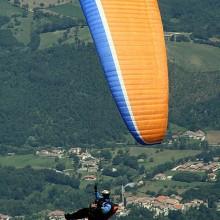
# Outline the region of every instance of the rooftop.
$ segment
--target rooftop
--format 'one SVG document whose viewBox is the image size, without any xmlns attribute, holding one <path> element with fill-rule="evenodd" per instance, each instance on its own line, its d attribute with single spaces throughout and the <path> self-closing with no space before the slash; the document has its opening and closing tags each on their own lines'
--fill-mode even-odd
<svg viewBox="0 0 220 220">
<path fill-rule="evenodd" d="M 65 212 L 60 210 L 57 210 L 53 211 L 49 213 L 48 214 L 49 217 L 63 217 L 65 213 L 63 213 Z"/>
</svg>

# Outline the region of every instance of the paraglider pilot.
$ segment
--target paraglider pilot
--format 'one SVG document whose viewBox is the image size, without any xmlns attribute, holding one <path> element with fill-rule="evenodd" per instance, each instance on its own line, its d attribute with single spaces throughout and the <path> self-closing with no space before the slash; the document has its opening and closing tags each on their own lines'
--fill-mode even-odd
<svg viewBox="0 0 220 220">
<path fill-rule="evenodd" d="M 106 190 L 102 191 L 101 196 L 100 194 L 97 190 L 97 186 L 96 184 L 94 188 L 95 192 L 95 202 L 92 204 L 91 204 L 89 208 L 84 208 L 74 213 L 70 214 L 65 214 L 65 216 L 66 220 L 71 220 L 78 219 L 87 218 L 90 220 L 106 220 L 111 217 L 114 213 L 114 205 L 115 204 L 111 203 L 110 196 L 110 191 Z"/>
</svg>

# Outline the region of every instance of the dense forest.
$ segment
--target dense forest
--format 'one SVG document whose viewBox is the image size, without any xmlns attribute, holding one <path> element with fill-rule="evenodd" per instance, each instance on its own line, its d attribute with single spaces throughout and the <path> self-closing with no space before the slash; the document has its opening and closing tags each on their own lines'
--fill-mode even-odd
<svg viewBox="0 0 220 220">
<path fill-rule="evenodd" d="M 45 145 L 62 146 L 68 146 L 72 144 L 92 144 L 101 145 L 105 143 L 126 142 L 131 140 L 127 138 L 128 134 L 119 116 L 119 114 L 113 102 L 109 91 L 101 70 L 93 45 L 86 46 L 83 44 L 77 46 L 73 45 L 59 46 L 49 49 L 41 51 L 34 51 L 18 49 L 10 51 L 10 48 L 0 56 L 0 60 L 1 64 L 0 69 L 1 73 L 0 90 L 1 103 L 0 108 L 0 138 L 1 144 L 37 146 Z M 214 95 L 218 92 L 220 76 L 219 72 L 213 72 L 208 74 L 205 72 L 198 72 L 192 73 L 172 64 L 170 66 L 170 120 L 173 122 L 191 129 L 195 129 L 209 127 L 215 129 L 219 129 L 219 115 L 218 106 L 219 98 Z"/>
<path fill-rule="evenodd" d="M 83 207 L 87 207 L 89 203 L 93 201 L 94 197 L 93 190 L 93 184 L 88 184 L 84 192 L 79 189 L 79 184 L 78 177 L 70 177 L 52 170 L 45 169 L 41 170 L 35 170 L 30 167 L 26 167 L 21 169 L 16 169 L 12 167 L 1 167 L 0 172 L 0 213 L 7 213 L 13 216 L 18 215 L 26 215 L 28 220 L 32 218 L 33 213 L 37 213 L 43 210 L 60 209 L 70 212 Z M 184 201 L 189 201 L 194 198 L 208 200 L 208 204 L 209 208 L 201 206 L 200 209 L 190 209 L 189 211 L 182 213 L 174 211 L 170 213 L 168 217 L 160 216 L 154 220 L 191 220 L 200 219 L 207 219 L 218 220 L 217 216 L 219 213 L 215 211 L 216 205 L 220 197 L 220 191 L 219 182 L 212 185 L 204 187 L 200 187 L 186 191 L 183 195 Z M 153 219 L 154 213 L 141 207 L 130 207 L 132 211 L 128 216 L 119 218 L 121 220 L 130 220 Z M 112 184 L 109 181 L 105 183 L 102 183 L 102 187 L 108 187 Z"/>
<path fill-rule="evenodd" d="M 164 26 L 166 31 L 187 32 L 191 32 L 196 37 L 205 39 L 214 36 L 220 36 L 220 18 L 219 16 L 220 4 L 219 0 L 204 0 L 200 1 L 196 0 L 160 0 L 160 7 L 162 12 L 162 16 L 164 21 Z"/>
<path fill-rule="evenodd" d="M 12 167 L 1 167 L 0 172 L 0 213 L 7 213 L 13 216 L 18 215 L 27 215 L 35 213 L 45 209 L 56 208 L 62 208 L 66 210 L 76 209 L 86 204 L 88 198 L 86 194 L 77 190 L 79 187 L 79 180 L 76 178 L 63 175 L 52 170 L 35 170 L 30 167 L 28 167 L 21 169 L 16 169 Z"/>
<path fill-rule="evenodd" d="M 219 107 L 220 105 L 219 100 L 220 92 L 219 88 L 220 78 L 220 71 L 214 71 L 210 72 L 206 71 L 202 72 L 203 71 L 189 71 L 179 66 L 174 63 L 170 63 L 169 67 L 170 71 L 170 121 L 181 125 L 187 128 L 195 130 L 201 128 L 211 128 L 216 130 L 220 129 L 220 114 Z"/>
<path fill-rule="evenodd" d="M 63 146 L 82 143 L 99 144 L 120 140 L 124 140 L 125 128 L 121 121 L 118 113 L 109 92 L 98 62 L 94 47 L 91 45 L 86 46 L 82 45 L 78 46 L 69 46 L 56 47 L 48 50 L 31 52 L 30 50 L 7 52 L 0 56 L 0 70 L 1 74 L 0 91 L 1 102 L 0 106 L 0 128 L 1 132 L 0 136 L 1 144 L 29 145 L 34 146 L 44 145 Z"/>
</svg>

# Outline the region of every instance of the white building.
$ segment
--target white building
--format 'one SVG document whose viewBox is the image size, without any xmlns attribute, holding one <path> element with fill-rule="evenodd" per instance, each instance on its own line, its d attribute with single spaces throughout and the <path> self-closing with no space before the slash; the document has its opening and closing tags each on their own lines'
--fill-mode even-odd
<svg viewBox="0 0 220 220">
<path fill-rule="evenodd" d="M 55 157 L 62 158 L 64 154 L 64 150 L 59 148 L 53 148 L 49 149 L 46 149 L 38 151 L 36 151 L 36 155 L 40 156 L 51 157 Z"/>
<path fill-rule="evenodd" d="M 166 180 L 167 178 L 165 174 L 161 173 L 156 175 L 155 175 L 153 179 L 154 180 Z"/>
<path fill-rule="evenodd" d="M 66 214 L 62 211 L 60 210 L 56 210 L 54 211 L 53 211 L 49 213 L 48 214 L 48 218 L 51 220 L 65 220 L 64 214 Z"/>
<path fill-rule="evenodd" d="M 9 220 L 13 217 L 7 215 L 1 214 L 0 215 L 0 220 Z"/>
<path fill-rule="evenodd" d="M 186 131 L 185 134 L 184 132 L 182 136 L 185 137 L 191 138 L 197 140 L 204 141 L 206 138 L 206 136 L 205 132 L 204 132 L 200 130 L 199 130 L 195 132 L 191 131 Z"/>
<path fill-rule="evenodd" d="M 70 154 L 80 155 L 82 152 L 82 148 L 76 147 L 78 148 L 72 148 L 67 152 Z"/>
</svg>

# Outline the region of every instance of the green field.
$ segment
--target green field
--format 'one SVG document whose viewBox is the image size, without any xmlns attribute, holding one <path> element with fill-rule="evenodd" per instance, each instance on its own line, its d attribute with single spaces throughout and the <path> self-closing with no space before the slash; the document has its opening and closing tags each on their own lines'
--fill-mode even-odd
<svg viewBox="0 0 220 220">
<path fill-rule="evenodd" d="M 146 181 L 145 185 L 142 187 L 138 189 L 138 193 L 141 194 L 145 193 L 148 191 L 152 191 L 157 193 L 158 192 L 162 189 L 163 191 L 174 190 L 178 192 L 180 194 L 187 190 L 188 189 L 193 188 L 197 186 L 206 185 L 210 184 L 209 183 L 201 182 L 185 183 L 187 182 L 172 181 L 167 180 L 163 181 Z"/>
<path fill-rule="evenodd" d="M 58 44 L 58 41 L 61 40 L 65 32 L 66 31 L 54 31 L 56 32 L 52 32 L 44 33 L 40 34 L 40 44 L 39 49 L 43 49 L 51 47 Z M 78 38 L 85 43 L 92 42 L 92 39 L 89 31 L 87 27 L 83 27 L 85 28 L 79 28 L 78 33 Z M 62 40 L 62 44 L 70 44 L 75 43 L 75 33 L 74 35 L 75 28 L 71 28 L 71 29 L 66 40 Z"/>
<path fill-rule="evenodd" d="M 15 155 L 13 156 L 0 156 L 0 165 L 3 166 L 13 166 L 17 168 L 22 168 L 26 166 L 32 166 L 32 167 L 37 169 L 46 168 L 55 168 L 55 167 L 57 163 L 54 158 L 45 157 L 41 157 L 36 155 Z M 67 159 L 60 159 L 60 161 L 62 161 L 65 163 L 66 167 L 66 169 L 71 169 L 72 167 L 71 160 Z"/>
<path fill-rule="evenodd" d="M 62 5 L 49 8 L 49 10 L 53 11 L 54 12 L 58 13 L 65 16 L 71 17 L 75 17 L 80 19 L 84 19 L 84 16 L 81 9 L 79 4 L 69 3 L 70 4 L 66 4 Z"/>
<path fill-rule="evenodd" d="M 210 71 L 208 72 L 220 70 L 220 64 L 219 60 L 220 54 L 220 48 L 202 44 L 189 43 L 181 42 L 167 42 L 167 47 L 169 59 L 170 61 L 175 63 L 180 66 L 189 71 L 199 71 L 201 72 Z"/>
<path fill-rule="evenodd" d="M 80 40 L 86 43 L 90 43 L 92 42 L 92 38 L 89 31 L 88 27 L 83 27 L 85 28 L 79 28 L 78 32 L 78 36 L 79 40 Z M 72 36 L 68 37 L 70 38 L 66 40 L 65 43 L 66 43 L 70 44 L 75 43 L 75 38 L 73 33 L 72 32 Z"/>
<path fill-rule="evenodd" d="M 129 154 L 132 155 L 137 156 L 143 153 L 145 153 L 148 157 L 143 164 L 147 169 L 172 160 L 186 157 L 198 154 L 200 151 L 188 150 L 167 150 L 159 151 L 158 149 L 152 148 L 134 147 L 128 148 Z M 44 157 L 28 154 L 30 155 L 0 156 L 0 166 L 13 166 L 17 168 L 22 168 L 29 165 L 36 169 L 49 168 L 55 168 L 57 163 L 54 158 Z M 146 191 L 150 191 L 159 192 L 162 188 L 162 190 L 166 191 L 170 189 L 175 190 L 179 193 L 181 193 L 188 189 L 206 183 L 188 183 L 166 180 L 168 181 L 146 181 L 144 186 L 140 187 L 136 193 L 141 194 L 148 192 Z M 66 164 L 66 169 L 72 169 L 73 167 L 72 162 L 69 158 L 58 159 Z M 108 176 L 100 175 L 98 180 L 101 184 L 104 181 L 110 181 L 114 178 Z M 110 148 L 105 149 L 111 151 L 114 157 L 117 153 L 119 149 L 125 151 L 125 148 L 115 148 L 114 151 Z M 94 182 L 85 181 L 81 181 L 80 189 L 86 188 L 86 185 Z M 91 173 L 83 172 L 82 176 L 93 174 Z M 151 157 L 155 160 L 152 162 L 148 162 Z M 170 172 L 172 171 L 167 171 L 166 175 L 170 174 L 174 174 Z M 94 149 L 94 153 L 97 153 L 98 149 Z M 134 178 L 136 179 L 135 181 L 139 180 Z"/>
<path fill-rule="evenodd" d="M 33 13 L 29 13 L 28 15 L 29 16 L 25 18 L 19 17 L 17 20 L 22 23 L 15 29 L 13 29 L 13 33 L 15 37 L 16 37 L 18 41 L 25 44 L 26 45 L 30 42 L 31 36 L 32 27 Z"/>
<path fill-rule="evenodd" d="M 157 150 L 159 149 L 151 148 L 133 147 L 134 148 L 130 148 L 130 155 L 132 155 L 136 156 L 141 154 L 144 153 L 148 156 L 148 159 L 143 163 L 146 168 L 150 168 L 169 161 L 176 160 L 183 158 L 190 157 L 188 156 L 193 156 L 199 153 L 201 151 L 193 150 L 168 150 L 166 149 L 162 151 Z M 153 158 L 153 162 L 149 162 L 149 158 Z"/>
<path fill-rule="evenodd" d="M 80 28 L 79 31 L 79 36 L 80 40 L 81 40 L 85 42 L 92 42 L 92 38 L 90 34 L 89 28 L 87 27 L 83 27 L 85 28 Z"/>
<path fill-rule="evenodd" d="M 196 155 L 201 152 L 197 150 L 166 150 L 168 149 L 161 150 L 163 151 L 154 148 L 150 148 L 132 147 L 134 148 L 130 148 L 130 155 L 134 155 L 136 156 L 142 153 L 145 153 L 148 157 L 144 163 L 142 164 L 148 169 L 149 169 L 161 164 L 171 161 L 176 160 L 187 157 Z M 166 191 L 170 190 L 174 190 L 181 194 L 185 191 L 190 188 L 196 187 L 197 185 L 206 184 L 208 183 L 204 183 L 198 182 L 192 183 L 188 183 L 169 180 L 165 180 L 167 181 L 146 181 L 144 186 L 138 189 L 138 194 L 142 194 L 147 192 L 148 191 L 158 192 L 161 190 Z M 167 175 L 171 175 L 174 173 L 171 171 L 167 171 L 166 173 Z M 149 158 L 153 158 L 153 162 L 149 162 Z"/>
<path fill-rule="evenodd" d="M 207 139 L 209 143 L 209 144 L 214 145 L 219 145 L 220 147 L 220 131 L 218 130 L 211 130 L 206 132 L 207 134 Z"/>
<path fill-rule="evenodd" d="M 56 44 L 58 44 L 58 40 L 63 36 L 64 31 L 54 31 L 56 32 L 52 32 L 44 33 L 40 34 L 40 44 L 39 49 L 44 49 L 50 47 L 51 47 Z"/>
<path fill-rule="evenodd" d="M 10 4 L 9 4 L 7 0 L 0 0 L 0 16 L 7 16 L 9 17 L 13 15 L 22 15 L 23 11 L 23 9 L 16 7 Z"/>
<path fill-rule="evenodd" d="M 2 0 L 0 0 L 0 16 L 6 16 L 10 18 L 10 22 L 3 27 L 4 29 L 10 28 L 13 34 L 17 39 L 18 41 L 27 45 L 30 41 L 31 31 L 32 27 L 33 13 L 29 13 L 27 17 L 22 17 L 23 11 L 23 9 L 14 6 L 8 3 L 8 1 Z M 15 21 L 19 22 L 19 25 L 18 23 L 17 25 Z M 11 16 L 15 16 L 16 14 L 16 18 Z"/>
<path fill-rule="evenodd" d="M 132 155 L 137 156 L 143 153 L 145 153 L 146 154 L 148 158 L 146 160 L 143 164 L 148 168 L 156 166 L 175 159 L 175 160 L 198 154 L 201 151 L 189 150 L 166 150 L 160 151 L 157 149 L 151 148 L 135 147 L 131 147 L 133 148 L 129 148 L 129 154 Z M 41 157 L 36 155 L 32 155 L 30 154 L 28 155 L 24 155 L 4 156 L 0 156 L 0 165 L 5 166 L 14 166 L 18 168 L 24 167 L 29 165 L 33 167 L 34 168 L 53 168 L 57 165 L 54 158 L 46 157 Z M 67 158 L 59 160 L 65 162 L 66 166 L 66 169 L 71 169 L 72 167 L 71 160 Z M 149 158 L 153 157 L 154 161 L 153 162 L 149 162 Z M 114 151 L 114 156 L 116 153 L 116 151 Z"/>
</svg>

